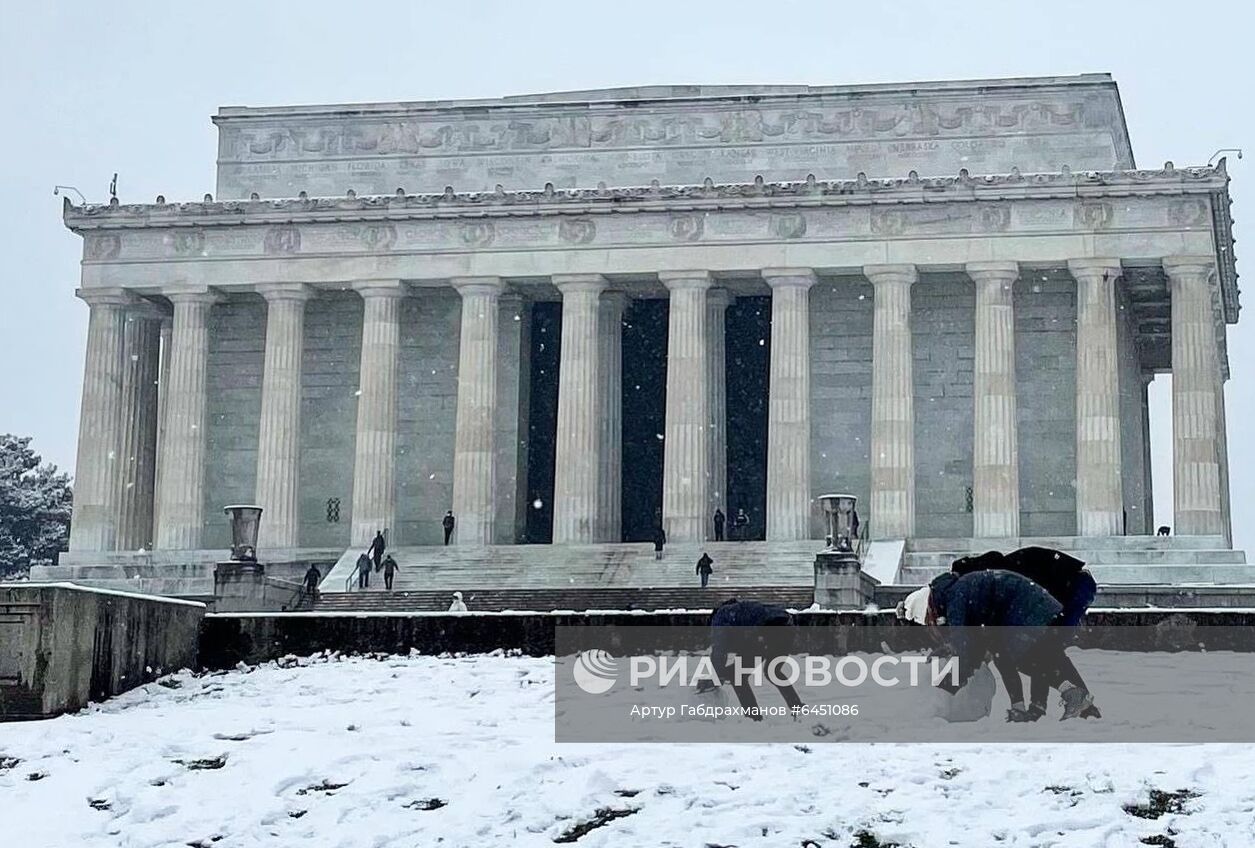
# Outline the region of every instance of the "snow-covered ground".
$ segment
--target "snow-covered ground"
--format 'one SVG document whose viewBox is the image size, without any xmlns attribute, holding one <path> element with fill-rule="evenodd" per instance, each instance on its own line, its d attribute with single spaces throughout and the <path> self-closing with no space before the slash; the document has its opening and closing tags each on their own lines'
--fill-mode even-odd
<svg viewBox="0 0 1255 848">
<path fill-rule="evenodd" d="M 0 845 L 28 848 L 91 846 L 417 846 L 574 845 L 591 846 L 930 846 L 1255 846 L 1255 749 L 1237 745 L 1070 745 L 972 746 L 863 744 L 687 745 L 555 745 L 553 660 L 495 656 L 444 658 L 416 657 L 320 658 L 201 677 L 180 674 L 70 717 L 0 727 Z M 1180 800 L 1152 792 L 1196 792 Z"/>
</svg>

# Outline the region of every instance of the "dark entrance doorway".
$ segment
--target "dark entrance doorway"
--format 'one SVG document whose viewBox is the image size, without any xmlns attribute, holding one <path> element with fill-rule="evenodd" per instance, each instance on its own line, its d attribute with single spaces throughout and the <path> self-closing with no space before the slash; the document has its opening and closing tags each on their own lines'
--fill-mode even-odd
<svg viewBox="0 0 1255 848">
<path fill-rule="evenodd" d="M 624 314 L 622 348 L 622 413 L 623 431 L 622 454 L 622 529 L 624 541 L 651 541 L 661 516 L 663 460 L 665 425 L 668 304 L 666 299 L 633 300 Z"/>
<path fill-rule="evenodd" d="M 750 520 L 747 539 L 765 539 L 766 474 L 767 460 L 767 425 L 771 328 L 771 297 L 737 297 L 727 310 L 725 367 L 727 400 L 727 507 L 730 520 L 739 508 L 744 508 Z"/>
</svg>

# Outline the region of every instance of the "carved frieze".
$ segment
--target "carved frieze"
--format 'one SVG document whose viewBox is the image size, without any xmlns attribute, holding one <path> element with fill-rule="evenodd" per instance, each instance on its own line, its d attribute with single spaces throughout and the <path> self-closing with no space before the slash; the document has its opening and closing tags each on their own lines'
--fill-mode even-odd
<svg viewBox="0 0 1255 848">
<path fill-rule="evenodd" d="M 807 221 L 804 215 L 799 212 L 773 214 L 770 218 L 769 229 L 771 235 L 777 238 L 788 240 L 804 237 L 807 231 Z"/>
<path fill-rule="evenodd" d="M 583 218 L 561 218 L 558 224 L 558 232 L 561 240 L 570 244 L 584 244 L 591 243 L 596 235 L 596 225 L 591 219 Z"/>
<path fill-rule="evenodd" d="M 1168 207 L 1168 220 L 1172 225 L 1186 227 L 1195 227 L 1206 226 L 1210 224 L 1209 206 L 1203 199 L 1196 197 L 1173 200 Z"/>
<path fill-rule="evenodd" d="M 907 229 L 907 221 L 905 211 L 894 208 L 872 208 L 870 219 L 870 229 L 873 234 L 890 237 L 902 234 Z"/>
<path fill-rule="evenodd" d="M 293 255 L 299 253 L 301 245 L 301 234 L 298 227 L 291 225 L 279 225 L 268 229 L 264 238 L 263 249 L 266 254 L 273 255 Z"/>
<path fill-rule="evenodd" d="M 985 232 L 1003 232 L 1009 229 L 1011 218 L 1011 206 L 1005 202 L 999 203 L 986 203 L 980 205 L 977 217 L 978 228 Z"/>
<path fill-rule="evenodd" d="M 205 236 L 203 231 L 197 228 L 191 229 L 179 229 L 166 234 L 164 241 L 172 252 L 177 256 L 196 256 L 204 254 L 205 244 Z"/>
<path fill-rule="evenodd" d="M 672 238 L 677 241 L 688 242 L 701 240 L 704 230 L 704 215 L 692 213 L 671 214 L 669 221 L 669 231 Z"/>
<path fill-rule="evenodd" d="M 1111 204 L 1105 201 L 1084 201 L 1074 204 L 1074 224 L 1079 228 L 1090 230 L 1102 230 L 1107 228 L 1111 222 L 1113 212 Z"/>
<path fill-rule="evenodd" d="M 369 122 L 335 122 L 313 126 L 227 130 L 223 153 L 226 160 L 259 161 L 351 156 L 376 156 L 570 150 L 823 141 L 850 139 L 885 139 L 1047 131 L 1108 126 L 1111 106 L 1102 98 L 1066 103 L 1031 101 L 957 105 L 918 102 L 872 105 L 811 106 L 807 108 L 675 110 L 646 114 L 561 114 L 481 120 L 450 121 L 448 117 Z"/>
<path fill-rule="evenodd" d="M 355 228 L 356 236 L 367 250 L 373 252 L 386 252 L 392 249 L 396 242 L 397 236 L 396 228 L 391 223 L 368 223 Z"/>
<path fill-rule="evenodd" d="M 495 228 L 493 223 L 489 221 L 468 221 L 459 225 L 459 237 L 464 244 L 474 247 L 486 247 L 492 244 L 495 238 Z"/>
</svg>

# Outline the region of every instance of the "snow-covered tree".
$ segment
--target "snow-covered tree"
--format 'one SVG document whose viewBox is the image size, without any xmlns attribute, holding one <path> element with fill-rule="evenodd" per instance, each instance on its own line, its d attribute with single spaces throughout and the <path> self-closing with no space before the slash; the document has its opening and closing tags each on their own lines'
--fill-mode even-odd
<svg viewBox="0 0 1255 848">
<path fill-rule="evenodd" d="M 68 475 L 57 471 L 55 466 L 43 463 L 41 457 L 31 449 L 31 438 L 4 434 L 0 436 L 0 578 L 24 572 L 32 565 L 53 564 L 58 551 L 67 548 L 71 511 L 72 495 Z"/>
</svg>

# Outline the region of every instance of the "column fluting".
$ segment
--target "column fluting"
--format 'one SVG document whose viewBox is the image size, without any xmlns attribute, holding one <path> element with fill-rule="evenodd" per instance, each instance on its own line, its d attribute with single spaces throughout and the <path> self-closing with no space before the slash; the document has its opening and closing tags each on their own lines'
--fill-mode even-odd
<svg viewBox="0 0 1255 848">
<path fill-rule="evenodd" d="M 600 296 L 607 283 L 600 275 L 565 275 L 552 278 L 563 297 L 555 458 L 555 472 L 552 539 L 554 543 L 591 543 L 597 538 L 601 435 L 601 386 L 599 375 Z"/>
<path fill-rule="evenodd" d="M 1119 404 L 1119 360 L 1115 307 L 1116 286 L 1123 269 L 1118 258 L 1069 260 L 1068 267 L 1077 284 L 1076 451 L 1076 498 L 1077 536 L 1115 536 L 1123 533 L 1122 461 Z"/>
<path fill-rule="evenodd" d="M 267 313 L 257 465 L 255 502 L 264 508 L 257 547 L 268 550 L 297 548 L 299 543 L 299 469 L 301 430 L 300 415 L 305 308 L 314 291 L 303 284 L 276 284 L 258 287 L 267 304 Z"/>
<path fill-rule="evenodd" d="M 622 511 L 622 321 L 627 302 L 627 296 L 621 292 L 604 292 L 600 298 L 598 320 L 600 405 L 599 424 L 599 463 L 597 507 L 595 513 L 597 520 L 596 540 L 619 543 L 622 539 L 621 519 Z"/>
<path fill-rule="evenodd" d="M 809 539 L 811 503 L 810 480 L 810 400 L 809 291 L 816 279 L 812 269 L 794 268 L 764 269 L 762 275 L 772 290 L 772 304 L 767 458 L 766 535 L 769 541 Z"/>
<path fill-rule="evenodd" d="M 918 277 L 914 264 L 865 266 L 864 273 L 874 287 L 871 449 L 870 531 L 876 539 L 907 539 L 915 533 L 914 419 L 910 289 Z"/>
<path fill-rule="evenodd" d="M 123 387 L 126 308 L 134 299 L 119 288 L 99 291 L 81 290 L 77 293 L 90 307 L 74 487 L 73 521 L 71 525 L 70 546 L 72 551 L 95 552 L 115 550 L 118 542 L 120 489 L 117 484 L 125 464 L 120 460 L 123 407 Z"/>
<path fill-rule="evenodd" d="M 351 544 L 362 547 L 368 545 L 377 531 L 389 531 L 390 544 L 397 545 L 400 541 L 395 535 L 396 517 L 395 467 L 396 463 L 398 362 L 400 339 L 400 316 L 405 290 L 399 280 L 357 282 L 353 287 L 364 301 L 355 448 L 351 535 Z"/>
<path fill-rule="evenodd" d="M 154 534 L 154 507 L 158 414 L 158 384 L 162 319 L 150 307 L 127 314 L 124 345 L 122 388 L 122 408 L 120 443 L 121 474 L 119 478 L 119 521 L 117 545 L 118 550 L 152 549 Z"/>
<path fill-rule="evenodd" d="M 480 546 L 492 543 L 495 524 L 494 504 L 496 483 L 495 426 L 497 399 L 497 364 L 499 321 L 499 298 L 505 287 L 499 277 L 459 277 L 451 281 L 462 300 L 460 335 L 453 487 L 453 508 L 456 519 L 455 539 L 459 544 Z"/>
<path fill-rule="evenodd" d="M 704 541 L 709 536 L 709 436 L 710 432 L 708 351 L 707 298 L 712 276 L 706 271 L 664 272 L 658 276 L 669 290 L 668 346 L 664 448 L 663 498 L 663 521 L 668 540 L 674 542 Z"/>
<path fill-rule="evenodd" d="M 1167 257 L 1162 263 L 1171 289 L 1174 528 L 1176 535 L 1224 535 L 1226 531 L 1222 466 L 1223 405 L 1222 380 L 1217 344 L 1210 276 L 1214 265 L 1210 257 Z"/>
<path fill-rule="evenodd" d="M 981 538 L 1013 538 L 1019 535 L 1019 485 L 1013 288 L 1020 271 L 1016 262 L 981 262 L 968 264 L 965 269 L 975 285 L 975 351 L 973 385 L 974 438 L 973 443 L 973 536 Z"/>
<path fill-rule="evenodd" d="M 200 549 L 205 511 L 205 459 L 207 438 L 206 401 L 208 345 L 208 325 L 211 308 L 218 298 L 215 292 L 203 290 L 167 293 L 173 306 L 168 386 L 164 427 L 157 471 L 158 525 L 156 535 L 156 548 L 170 550 Z"/>
</svg>

